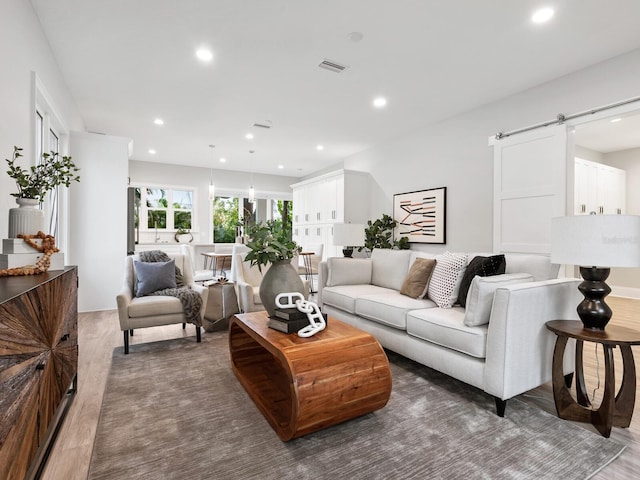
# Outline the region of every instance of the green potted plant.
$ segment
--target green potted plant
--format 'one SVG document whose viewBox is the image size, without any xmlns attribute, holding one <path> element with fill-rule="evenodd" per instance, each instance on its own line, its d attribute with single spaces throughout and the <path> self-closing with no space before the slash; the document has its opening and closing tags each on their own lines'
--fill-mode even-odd
<svg viewBox="0 0 640 480">
<path fill-rule="evenodd" d="M 410 247 L 407 237 L 402 237 L 398 240 L 392 240 L 393 230 L 397 225 L 397 221 L 387 214 L 383 214 L 381 218 L 374 221 L 369 220 L 365 229 L 365 243 L 364 247 L 360 247 L 359 252 L 365 248 L 371 251 L 375 248 L 400 249 L 409 249 Z"/>
<path fill-rule="evenodd" d="M 248 227 L 248 235 L 249 239 L 246 245 L 249 249 L 244 261 L 249 261 L 252 266 L 258 266 L 259 271 L 262 272 L 262 267 L 269 266 L 261 281 L 259 292 L 263 305 L 270 316 L 274 316 L 275 306 L 275 298 L 279 293 L 288 292 L 298 292 L 304 295 L 304 284 L 290 261 L 300 253 L 302 249 L 296 242 L 291 239 L 291 231 L 282 227 L 282 222 L 274 221 L 267 221 L 266 224 L 256 224 Z"/>
<path fill-rule="evenodd" d="M 44 228 L 44 212 L 38 209 L 38 205 L 42 203 L 48 192 L 61 185 L 69 187 L 72 181 L 79 181 L 78 170 L 70 156 L 60 156 L 57 152 L 43 153 L 41 162 L 25 170 L 16 163 L 22 155 L 22 148 L 14 146 L 12 159 L 6 159 L 9 168 L 7 172 L 10 178 L 15 180 L 18 192 L 9 194 L 15 197 L 20 208 L 10 209 L 9 220 L 9 238 L 15 238 L 19 234 L 36 234 Z"/>
<path fill-rule="evenodd" d="M 16 181 L 18 192 L 9 195 L 19 198 L 34 199 L 41 203 L 44 199 L 47 193 L 59 185 L 63 185 L 69 188 L 71 181 L 79 181 L 80 177 L 76 175 L 78 169 L 73 162 L 70 156 L 60 156 L 57 152 L 42 153 L 42 160 L 39 164 L 31 166 L 29 170 L 24 169 L 16 165 L 16 161 L 23 156 L 21 152 L 24 149 L 14 146 L 14 150 L 12 159 L 6 159 L 9 167 L 7 174 Z"/>
</svg>

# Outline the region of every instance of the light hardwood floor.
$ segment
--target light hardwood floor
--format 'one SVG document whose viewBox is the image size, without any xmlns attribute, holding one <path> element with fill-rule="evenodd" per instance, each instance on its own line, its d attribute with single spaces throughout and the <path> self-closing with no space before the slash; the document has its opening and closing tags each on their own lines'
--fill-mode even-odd
<svg viewBox="0 0 640 480">
<path fill-rule="evenodd" d="M 113 348 L 122 346 L 122 335 L 119 329 L 116 311 L 81 313 L 79 319 L 79 346 L 78 391 L 60 431 L 42 478 L 56 480 L 86 480 L 107 376 L 111 363 Z M 629 429 L 614 428 L 611 437 L 629 445 L 622 455 L 593 478 L 610 480 L 640 478 L 640 411 L 638 406 L 640 399 L 636 396 L 636 413 Z M 640 301 L 609 297 L 608 301 L 615 313 L 612 322 L 640 329 Z M 131 344 L 195 335 L 193 327 L 188 325 L 186 331 L 179 325 L 136 330 Z M 555 414 L 551 385 L 546 384 L 518 398 Z M 597 383 L 596 354 L 585 343 L 585 374 L 590 391 Z M 634 357 L 640 370 L 640 347 L 634 347 Z M 602 378 L 601 387 L 596 393 L 596 405 L 605 385 Z M 590 425 L 579 424 L 585 428 L 595 431 Z M 616 364 L 619 369 L 620 357 L 616 354 Z M 601 364 L 600 368 L 601 376 L 603 369 Z"/>
</svg>

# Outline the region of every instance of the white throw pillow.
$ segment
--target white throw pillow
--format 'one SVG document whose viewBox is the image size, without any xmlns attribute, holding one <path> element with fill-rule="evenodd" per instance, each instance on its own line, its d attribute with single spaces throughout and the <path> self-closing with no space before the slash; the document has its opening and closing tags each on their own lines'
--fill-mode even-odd
<svg viewBox="0 0 640 480">
<path fill-rule="evenodd" d="M 441 308 L 451 308 L 457 299 L 459 289 L 462 278 L 467 265 L 467 255 L 463 253 L 456 253 L 446 252 L 435 257 L 436 264 L 429 283 L 428 292 L 428 298 L 432 300 Z"/>
<path fill-rule="evenodd" d="M 486 277 L 476 276 L 472 281 L 466 300 L 465 316 L 463 321 L 466 326 L 479 326 L 489 323 L 494 295 L 496 289 L 506 286 L 519 283 L 534 282 L 534 276 L 524 273 L 515 273 L 513 274 L 505 274 Z"/>
</svg>

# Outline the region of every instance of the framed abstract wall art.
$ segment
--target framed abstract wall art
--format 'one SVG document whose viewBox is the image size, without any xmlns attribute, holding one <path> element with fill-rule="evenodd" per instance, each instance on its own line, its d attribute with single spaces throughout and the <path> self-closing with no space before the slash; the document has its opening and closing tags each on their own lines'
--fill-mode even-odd
<svg viewBox="0 0 640 480">
<path fill-rule="evenodd" d="M 403 193 L 394 195 L 393 210 L 393 218 L 398 222 L 394 232 L 394 241 L 406 236 L 411 243 L 423 243 L 442 244 L 446 243 L 446 187 Z"/>
</svg>

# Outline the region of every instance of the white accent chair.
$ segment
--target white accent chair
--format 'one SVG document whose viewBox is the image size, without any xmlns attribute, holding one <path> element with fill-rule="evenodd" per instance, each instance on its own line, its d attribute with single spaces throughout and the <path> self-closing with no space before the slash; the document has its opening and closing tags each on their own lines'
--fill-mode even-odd
<svg viewBox="0 0 640 480">
<path fill-rule="evenodd" d="M 259 295 L 259 287 L 263 277 L 270 265 L 262 266 L 262 272 L 257 266 L 251 266 L 250 262 L 244 260 L 246 252 L 233 255 L 232 260 L 231 274 L 236 286 L 239 308 L 242 313 L 246 313 L 265 310 Z"/>
<path fill-rule="evenodd" d="M 129 335 L 133 335 L 135 329 L 182 323 L 185 329 L 187 319 L 186 319 L 181 302 L 178 298 L 170 296 L 151 296 L 135 297 L 134 292 L 134 282 L 136 275 L 134 268 L 134 260 L 140 260 L 137 255 L 125 257 L 124 268 L 124 280 L 121 290 L 116 297 L 119 321 L 124 337 L 124 353 L 129 354 Z M 202 306 L 199 318 L 203 319 L 209 292 L 208 288 L 195 283 L 189 257 L 182 254 L 168 254 L 169 257 L 175 260 L 175 264 L 180 270 L 183 276 L 184 283 L 200 294 L 202 298 Z M 201 341 L 201 328 L 196 326 L 197 343 Z"/>
<path fill-rule="evenodd" d="M 194 282 L 198 283 L 202 283 L 206 281 L 212 280 L 214 278 L 213 269 L 198 269 L 196 264 L 197 260 L 195 250 L 193 246 L 185 244 L 181 244 L 180 247 L 182 254 L 189 258 L 193 273 L 193 278 Z"/>
</svg>

